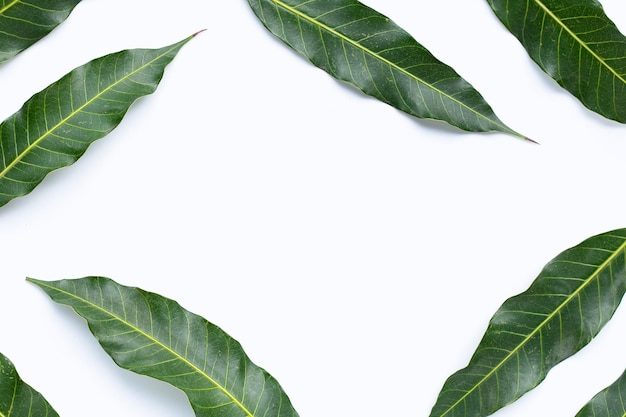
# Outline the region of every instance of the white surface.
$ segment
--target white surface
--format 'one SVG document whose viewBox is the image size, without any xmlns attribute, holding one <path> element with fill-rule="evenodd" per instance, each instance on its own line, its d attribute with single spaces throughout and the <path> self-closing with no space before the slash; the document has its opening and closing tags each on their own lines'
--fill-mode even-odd
<svg viewBox="0 0 626 417">
<path fill-rule="evenodd" d="M 626 226 L 626 200 L 623 191 L 626 126 L 605 120 L 587 110 L 540 71 L 492 13 L 484 0 L 371 0 L 366 3 L 391 18 L 478 88 L 506 124 L 542 143 L 539 147 L 506 135 L 464 133 L 440 123 L 419 121 L 342 85 L 273 38 L 254 17 L 246 1 L 84 0 L 53 34 L 0 68 L 0 121 L 17 110 L 26 99 L 73 68 L 93 58 L 125 48 L 164 46 L 206 27 L 205 33 L 188 43 L 168 69 L 157 92 L 135 104 L 115 132 L 95 143 L 75 165 L 51 174 L 35 191 L 0 208 L 1 320 L 0 350 L 14 362 L 22 377 L 45 396 L 63 417 L 91 416 L 176 417 L 194 416 L 184 395 L 166 384 L 119 369 L 102 351 L 80 318 L 56 304 L 23 278 L 56 279 L 101 275 L 169 297 L 218 325 L 240 341 L 252 360 L 278 378 L 301 416 L 427 416 L 446 377 L 467 363 L 492 314 L 505 299 L 526 289 L 546 262 L 562 251 L 595 234 Z M 555 368 L 537 389 L 495 415 L 501 417 L 572 416 L 599 390 L 615 380 L 626 367 L 626 307 L 622 307 L 598 337 L 583 351 Z M 626 4 L 621 0 L 602 0 L 608 14 L 626 31 Z"/>
</svg>

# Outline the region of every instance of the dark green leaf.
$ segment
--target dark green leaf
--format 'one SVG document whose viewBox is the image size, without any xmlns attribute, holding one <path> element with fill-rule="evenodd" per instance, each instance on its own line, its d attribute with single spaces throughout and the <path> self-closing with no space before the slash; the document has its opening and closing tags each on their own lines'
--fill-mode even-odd
<svg viewBox="0 0 626 417">
<path fill-rule="evenodd" d="M 442 120 L 467 131 L 499 131 L 522 137 L 501 122 L 480 94 L 451 68 L 438 60 L 406 32 L 385 16 L 354 0 L 248 0 L 252 9 L 268 30 L 329 74 L 356 87 L 365 93 L 416 117 Z"/>
<path fill-rule="evenodd" d="M 38 185 L 49 172 L 70 165 L 83 154 L 91 143 L 103 137 L 118 125 L 133 102 L 139 98 L 155 91 L 163 75 L 164 70 L 183 46 L 192 36 L 177 43 L 160 49 L 137 49 L 123 51 L 96 59 L 74 70 L 29 99 L 20 110 L 0 124 L 0 207 L 14 198 L 28 193 Z"/>
<path fill-rule="evenodd" d="M 626 229 L 620 229 L 590 238 L 576 246 L 565 251 L 548 263 L 528 290 L 506 301 L 492 318 L 485 334 L 467 367 L 453 374 L 445 383 L 431 413 L 431 417 L 473 417 L 486 416 L 517 399 L 540 383 L 553 366 L 575 353 L 591 341 L 612 316 L 626 291 Z"/>
<path fill-rule="evenodd" d="M 577 413 L 576 417 L 626 417 L 626 371 L 611 385 L 599 393 Z"/>
<path fill-rule="evenodd" d="M 600 3 L 595 0 L 530 0 L 520 1 L 498 0 L 487 0 L 495 13 L 504 24 L 520 41 L 530 56 L 544 71 L 575 96 L 588 108 L 610 119 L 626 123 L 626 38 L 606 15 Z"/>
<path fill-rule="evenodd" d="M 298 416 L 288 398 L 276 380 L 266 372 L 252 363 L 241 348 L 240 344 L 219 328 L 199 316 L 189 312 L 173 300 L 135 288 L 121 286 L 110 279 L 99 277 L 90 277 L 81 279 L 46 282 L 29 279 L 40 287 L 56 302 L 70 306 L 87 321 L 92 332 L 107 353 L 123 368 L 170 383 L 185 392 L 197 416 L 202 417 L 293 417 Z"/>
<path fill-rule="evenodd" d="M 0 0 L 0 63 L 4 62 L 30 46 L 48 34 L 61 23 L 65 20 L 80 0 L 31 0 L 27 1 L 19 0 Z"/>
<path fill-rule="evenodd" d="M 14 366 L 8 358 L 0 353 L 0 417 L 58 417 L 58 414 L 42 396 L 20 378 Z"/>
</svg>

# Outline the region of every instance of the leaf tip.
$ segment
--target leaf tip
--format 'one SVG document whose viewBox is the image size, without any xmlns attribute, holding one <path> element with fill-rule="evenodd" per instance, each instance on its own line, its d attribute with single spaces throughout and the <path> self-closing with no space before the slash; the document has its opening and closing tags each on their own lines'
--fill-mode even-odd
<svg viewBox="0 0 626 417">
<path fill-rule="evenodd" d="M 25 280 L 30 283 L 35 285 L 41 287 L 42 281 L 39 280 L 31 277 L 26 277 Z"/>
<path fill-rule="evenodd" d="M 46 281 L 41 280 L 31 277 L 26 277 L 25 280 L 30 283 L 40 287 L 44 287 L 42 286 L 45 285 Z"/>
<path fill-rule="evenodd" d="M 530 138 L 526 137 L 523 138 L 523 139 L 530 142 L 535 144 L 540 145 L 540 143 Z"/>
<path fill-rule="evenodd" d="M 203 29 L 201 30 L 200 30 L 191 35 L 191 38 L 193 38 L 205 31 L 208 29 Z"/>
</svg>

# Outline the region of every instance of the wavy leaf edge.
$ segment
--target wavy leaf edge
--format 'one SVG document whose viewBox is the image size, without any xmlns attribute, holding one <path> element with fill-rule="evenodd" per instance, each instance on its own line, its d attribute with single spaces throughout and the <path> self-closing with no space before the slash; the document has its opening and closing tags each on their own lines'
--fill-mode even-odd
<svg viewBox="0 0 626 417">
<path fill-rule="evenodd" d="M 313 0 L 292 1 L 276 0 L 248 0 L 249 5 L 268 31 L 311 62 L 337 79 L 357 88 L 362 92 L 415 117 L 443 121 L 460 129 L 473 132 L 485 132 L 494 131 L 508 134 L 532 142 L 536 142 L 506 126 L 495 114 L 479 92 L 450 67 L 437 59 L 407 32 L 381 13 L 355 0 L 328 2 Z M 384 29 L 373 25 L 374 29 L 362 29 L 362 39 L 356 39 L 343 32 L 349 26 L 361 22 L 356 18 L 344 17 L 336 23 L 336 28 L 323 20 L 333 13 L 350 8 L 357 8 L 351 15 L 368 14 L 367 19 L 378 18 L 384 20 Z M 414 61 L 403 66 L 391 56 L 401 48 L 412 48 L 412 54 L 404 54 L 402 61 L 409 57 Z M 435 72 L 444 73 L 443 78 L 431 82 L 424 77 L 425 72 L 419 66 L 438 66 L 429 76 Z M 395 39 L 382 39 L 379 52 L 364 44 L 372 38 L 383 35 L 390 38 L 393 32 Z M 379 71 L 371 69 L 365 55 L 385 67 L 385 74 L 373 75 Z M 363 63 L 347 50 L 346 45 L 350 45 L 363 54 Z M 334 37 L 342 42 L 342 51 L 329 46 Z M 298 22 L 292 22 L 281 16 L 281 12 L 294 17 Z M 303 28 L 303 22 L 310 24 L 314 29 Z M 269 7 L 274 8 L 276 16 L 270 16 Z M 401 88 L 406 84 L 414 84 L 411 88 Z M 318 14 L 314 16 L 312 11 L 315 6 Z M 313 32 L 321 39 L 312 39 Z M 330 39 L 324 39 L 324 33 L 329 34 Z M 440 88 L 437 83 L 445 85 L 444 89 Z M 288 33 L 299 32 L 299 36 Z M 355 62 L 359 65 L 353 69 Z"/>
<path fill-rule="evenodd" d="M 70 307 L 86 321 L 92 333 L 103 348 L 119 367 L 142 375 L 146 375 L 168 383 L 184 392 L 187 396 L 197 416 L 215 416 L 220 414 L 204 413 L 207 408 L 229 407 L 233 405 L 246 417 L 268 417 L 274 415 L 282 417 L 297 417 L 298 415 L 292 407 L 290 401 L 276 380 L 263 369 L 250 360 L 239 343 L 217 326 L 198 315 L 185 310 L 178 302 L 140 288 L 124 286 L 109 278 L 97 276 L 55 281 L 43 281 L 28 277 L 26 280 L 38 286 L 56 302 Z M 194 385 L 186 380 L 184 385 L 173 382 L 181 375 L 175 375 L 171 378 L 161 370 L 150 370 L 160 375 L 155 375 L 142 371 L 143 367 L 150 367 L 161 363 L 151 364 L 149 355 L 145 353 L 146 364 L 131 366 L 127 358 L 112 351 L 107 343 L 111 337 L 98 329 L 98 324 L 91 313 L 85 313 L 90 309 L 95 309 L 106 318 L 109 327 L 116 327 L 110 322 L 115 321 L 122 327 L 130 329 L 134 336 L 146 339 L 177 361 L 181 362 L 196 375 L 207 380 L 210 386 L 217 388 L 222 395 L 228 398 L 228 402 L 217 404 L 200 404 L 197 396 L 200 391 L 209 389 Z M 114 310 L 121 307 L 125 314 L 131 310 L 140 315 L 149 313 L 149 327 L 156 335 L 168 324 L 171 333 L 176 319 L 184 316 L 189 328 L 200 329 L 198 322 L 202 323 L 206 335 L 192 334 L 182 335 L 169 333 L 169 344 L 177 345 L 180 337 L 187 341 L 184 355 L 154 335 L 146 331 L 139 325 L 134 325 L 129 318 L 122 317 Z M 223 364 L 218 356 L 212 357 L 208 354 L 216 347 L 212 343 L 219 343 L 222 338 L 227 340 L 228 360 L 239 365 L 235 366 L 228 361 L 223 381 L 218 381 L 212 373 Z M 111 302 L 111 308 L 107 309 L 87 297 L 99 297 L 86 292 L 96 289 L 101 291 L 99 295 L 103 302 Z M 163 324 L 155 306 L 161 307 L 160 302 L 165 304 L 171 321 Z M 195 338 L 203 337 L 206 344 L 202 351 L 206 356 L 199 358 L 194 355 L 198 352 Z M 117 350 L 122 346 L 127 346 L 119 337 L 111 342 Z M 137 299 L 141 299 L 146 310 L 140 310 L 140 306 L 131 307 L 131 302 Z M 229 379 L 231 372 L 234 380 L 243 379 L 242 386 L 229 386 L 229 384 L 239 384 Z M 230 416 L 240 416 L 232 408 L 228 408 L 225 412 Z M 120 305 L 111 297 L 114 290 L 119 297 Z M 197 365 L 193 360 L 204 360 L 204 368 Z M 169 369 L 174 369 L 178 363 L 174 362 Z M 66 289 L 73 287 L 75 292 Z M 253 408 L 250 402 L 255 400 Z M 239 387 L 244 392 L 238 393 Z M 209 336 L 215 337 L 211 342 Z M 244 361 L 242 366 L 238 360 Z M 212 368 L 206 367 L 212 363 Z M 271 414 L 277 409 L 276 414 Z"/>
<path fill-rule="evenodd" d="M 14 415 L 18 417 L 59 417 L 57 413 L 43 396 L 21 378 L 15 366 L 9 358 L 0 353 L 0 417 L 8 417 Z"/>
<path fill-rule="evenodd" d="M 543 0 L 528 0 L 516 3 L 503 0 L 488 0 L 490 7 L 501 22 L 518 40 L 527 52 L 529 56 L 541 69 L 589 110 L 611 120 L 621 123 L 626 123 L 626 37 L 606 14 L 601 4 L 595 0 L 586 0 L 554 1 L 550 3 Z M 583 26 L 584 21 L 590 22 Z"/>
<path fill-rule="evenodd" d="M 626 417 L 626 370 L 621 376 L 610 385 L 599 392 L 576 414 L 576 417 Z"/>
<path fill-rule="evenodd" d="M 175 57 L 183 46 L 202 31 L 200 31 L 176 43 L 162 48 L 150 49 L 128 49 L 102 56 L 77 67 L 27 100 L 20 109 L 0 124 L 0 206 L 29 193 L 40 184 L 49 173 L 73 164 L 84 154 L 93 142 L 104 137 L 118 126 L 135 101 L 154 92 L 160 83 L 166 67 Z M 138 65 L 135 60 L 140 61 L 151 54 L 156 56 Z"/>
<path fill-rule="evenodd" d="M 513 402 L 538 385 L 555 365 L 576 353 L 590 342 L 611 318 L 626 292 L 626 229 L 619 229 L 591 237 L 559 254 L 546 265 L 527 290 L 506 300 L 490 320 L 486 331 L 467 367 L 456 372 L 446 380 L 431 413 L 431 417 L 458 416 L 486 416 Z M 502 385 L 500 380 L 507 381 L 510 385 Z"/>
</svg>

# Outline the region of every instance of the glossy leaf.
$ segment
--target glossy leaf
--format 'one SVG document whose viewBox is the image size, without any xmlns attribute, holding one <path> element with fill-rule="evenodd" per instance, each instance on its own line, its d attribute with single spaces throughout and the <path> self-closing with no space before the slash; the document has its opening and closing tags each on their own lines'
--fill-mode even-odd
<svg viewBox="0 0 626 417">
<path fill-rule="evenodd" d="M 28 193 L 38 185 L 49 172 L 70 165 L 83 154 L 91 143 L 103 137 L 118 125 L 134 101 L 155 91 L 163 75 L 164 70 L 183 46 L 192 36 L 177 43 L 160 49 L 138 49 L 122 51 L 99 58 L 77 68 L 29 99 L 20 110 L 0 124 L 0 207 L 14 198 Z"/>
<path fill-rule="evenodd" d="M 486 416 L 517 399 L 540 383 L 553 366 L 575 353 L 591 341 L 612 316 L 626 291 L 626 229 L 620 229 L 590 238 L 560 254 L 546 265 L 537 278 L 526 291 L 507 300 L 493 316 L 485 334 L 467 367 L 453 374 L 445 383 L 431 412 L 431 417 L 473 417 Z"/>
<path fill-rule="evenodd" d="M 336 78 L 354 86 L 363 92 L 414 116 L 445 121 L 464 130 L 473 131 L 499 131 L 522 137 L 501 122 L 480 94 L 451 68 L 438 60 L 406 32 L 385 16 L 355 0 L 248 0 L 253 11 L 269 31 L 312 62 Z"/>
<path fill-rule="evenodd" d="M 0 0 L 0 63 L 6 61 L 44 37 L 66 19 L 80 0 L 31 0 L 27 1 L 19 0 Z"/>
<path fill-rule="evenodd" d="M 222 330 L 199 316 L 185 310 L 175 301 L 140 289 L 122 286 L 109 279 L 100 277 L 90 277 L 81 279 L 47 282 L 29 279 L 40 287 L 56 302 L 70 306 L 87 321 L 92 332 L 106 352 L 123 368 L 170 383 L 185 392 L 197 416 L 202 417 L 294 417 L 298 415 L 291 405 L 290 401 L 276 380 L 266 372 L 252 363 L 238 343 Z"/>
<path fill-rule="evenodd" d="M 4 355 L 0 354 L 0 417 L 58 417 L 57 413 L 43 397 L 43 396 L 22 380 L 19 376 L 12 362 Z"/>
<path fill-rule="evenodd" d="M 611 385 L 599 393 L 577 413 L 576 417 L 622 417 L 626 416 L 626 371 Z"/>
<path fill-rule="evenodd" d="M 530 0 L 520 1 L 498 0 L 487 0 L 495 13 L 504 24 L 520 41 L 530 56 L 540 67 L 563 87 L 572 93 L 588 108 L 610 119 L 626 123 L 626 38 L 606 15 L 600 3 L 595 0 Z"/>
</svg>

